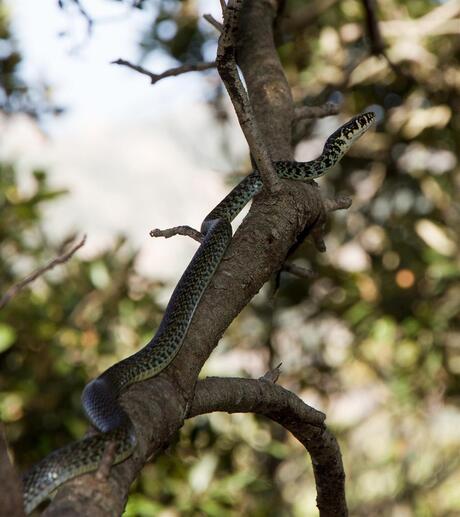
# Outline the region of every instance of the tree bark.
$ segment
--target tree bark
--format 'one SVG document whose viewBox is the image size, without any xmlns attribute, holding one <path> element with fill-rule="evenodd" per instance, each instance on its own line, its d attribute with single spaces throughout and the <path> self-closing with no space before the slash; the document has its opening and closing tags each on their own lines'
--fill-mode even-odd
<svg viewBox="0 0 460 517">
<path fill-rule="evenodd" d="M 280 188 L 270 195 L 264 194 L 257 196 L 248 215 L 236 233 L 196 312 L 181 351 L 171 365 L 158 376 L 133 386 L 121 396 L 121 402 L 132 419 L 138 435 L 139 445 L 134 455 L 123 463 L 112 468 L 110 478 L 105 481 L 98 480 L 94 474 L 82 476 L 65 484 L 43 515 L 60 517 L 86 515 L 94 517 L 120 515 L 124 507 L 130 485 L 149 458 L 161 452 L 171 441 L 182 425 L 191 405 L 199 372 L 229 324 L 276 271 L 280 270 L 291 247 L 301 233 L 312 228 L 326 213 L 317 187 L 284 180 Z M 252 0 L 245 3 L 242 15 L 238 56 L 244 74 L 256 121 L 262 133 L 272 159 L 292 159 L 291 130 L 293 115 L 292 98 L 273 43 L 272 26 L 276 11 L 276 3 L 263 0 Z"/>
</svg>

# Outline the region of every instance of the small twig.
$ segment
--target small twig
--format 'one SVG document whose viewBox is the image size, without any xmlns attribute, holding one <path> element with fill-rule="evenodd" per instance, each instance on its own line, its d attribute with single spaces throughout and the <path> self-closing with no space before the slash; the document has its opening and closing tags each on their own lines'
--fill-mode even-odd
<svg viewBox="0 0 460 517">
<path fill-rule="evenodd" d="M 195 240 L 201 243 L 203 239 L 203 234 L 197 230 L 187 225 L 183 225 L 162 230 L 160 229 L 152 229 L 148 234 L 152 237 L 163 237 L 168 238 L 172 237 L 176 235 L 181 235 L 190 237 Z"/>
<path fill-rule="evenodd" d="M 0 299 L 0 310 L 25 287 L 46 272 L 52 269 L 57 265 L 67 262 L 75 253 L 80 248 L 85 244 L 86 238 L 85 234 L 82 239 L 67 252 L 54 258 L 50 262 L 34 271 L 19 282 L 10 287 Z"/>
<path fill-rule="evenodd" d="M 311 119 L 327 117 L 327 116 L 334 115 L 339 113 L 339 105 L 331 102 L 327 102 L 320 106 L 300 106 L 296 107 L 294 117 L 294 122 L 304 119 Z"/>
<path fill-rule="evenodd" d="M 271 370 L 268 370 L 264 375 L 259 378 L 259 380 L 264 381 L 270 382 L 275 384 L 279 378 L 281 372 L 280 368 L 282 364 L 283 363 L 279 363 L 276 367 Z"/>
<path fill-rule="evenodd" d="M 333 199 L 328 199 L 324 200 L 324 207 L 327 212 L 338 211 L 336 210 L 347 209 L 352 205 L 352 201 L 351 197 L 347 196 L 339 196 Z"/>
<path fill-rule="evenodd" d="M 116 442 L 111 441 L 107 443 L 106 447 L 96 473 L 96 478 L 100 481 L 104 481 L 108 479 L 110 472 L 112 466 L 115 459 L 116 448 L 117 446 Z"/>
<path fill-rule="evenodd" d="M 290 262 L 286 262 L 283 266 L 282 270 L 290 273 L 301 278 L 308 279 L 317 278 L 317 273 L 313 270 L 302 267 Z"/>
<path fill-rule="evenodd" d="M 162 79 L 169 77 L 181 75 L 181 74 L 191 72 L 207 70 L 216 67 L 216 62 L 204 63 L 198 63 L 191 65 L 184 65 L 166 70 L 166 71 L 160 74 L 155 74 L 140 66 L 120 58 L 110 63 L 118 65 L 125 66 L 133 70 L 150 78 L 152 85 Z"/>
<path fill-rule="evenodd" d="M 210 14 L 205 14 L 204 13 L 203 18 L 221 33 L 222 33 L 223 29 L 223 25 L 219 22 Z"/>
<path fill-rule="evenodd" d="M 239 76 L 235 57 L 238 32 L 239 18 L 243 0 L 229 0 L 227 5 L 223 11 L 224 25 L 219 39 L 216 62 L 218 71 L 232 102 L 242 130 L 248 143 L 252 157 L 263 180 L 264 188 L 273 193 L 279 188 L 279 181 L 268 153 L 264 145 L 255 122 L 248 96 Z"/>
</svg>

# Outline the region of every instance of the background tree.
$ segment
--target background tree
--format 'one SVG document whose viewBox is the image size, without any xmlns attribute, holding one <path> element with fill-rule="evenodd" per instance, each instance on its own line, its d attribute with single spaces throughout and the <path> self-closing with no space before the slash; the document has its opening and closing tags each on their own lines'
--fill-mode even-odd
<svg viewBox="0 0 460 517">
<path fill-rule="evenodd" d="M 281 383 L 328 415 L 328 423 L 341 444 L 347 476 L 347 502 L 352 515 L 452 515 L 460 510 L 458 453 L 459 339 L 458 154 L 460 71 L 458 67 L 459 1 L 381 2 L 378 12 L 373 2 L 343 1 L 319 2 L 248 2 L 242 14 L 238 53 L 258 127 L 273 159 L 291 159 L 291 122 L 299 160 L 305 151 L 304 141 L 316 126 L 307 107 L 322 106 L 325 101 L 339 102 L 344 117 L 371 107 L 379 114 L 379 131 L 357 145 L 339 167 L 320 182 L 326 196 L 347 191 L 353 199 L 353 208 L 334 217 L 326 237 L 327 253 L 318 255 L 307 242 L 296 249 L 296 262 L 315 271 L 315 278 L 300 280 L 282 272 L 276 296 L 268 288 L 247 306 L 226 333 L 219 347 L 225 361 L 239 353 L 242 374 L 252 375 L 251 360 L 268 369 L 283 361 Z M 81 436 L 85 427 L 78 397 L 85 382 L 115 360 L 141 346 L 161 319 L 161 310 L 154 298 L 159 284 L 140 278 L 132 269 L 135 257 L 122 240 L 119 250 L 110 250 L 89 262 L 74 258 L 64 267 L 49 273 L 0 311 L 1 415 L 18 466 L 24 468 L 55 448 Z M 181 422 L 181 408 L 168 401 L 167 429 L 154 427 L 157 440 L 149 445 L 151 451 L 169 445 L 168 453 L 145 465 L 132 488 L 126 515 L 179 514 L 314 515 L 315 488 L 309 463 L 289 433 L 260 417 L 216 414 L 187 421 L 178 438 L 172 439 Z M 234 275 L 231 308 L 215 288 L 207 294 L 185 347 L 169 374 L 128 396 L 135 406 L 142 397 L 154 400 L 159 382 L 165 390 L 176 389 L 169 382 L 194 378 L 220 332 L 269 275 L 277 270 L 300 228 L 285 218 L 290 212 L 294 220 L 316 205 L 317 192 L 284 185 L 275 205 L 266 198 L 259 199 L 232 246 L 235 262 L 227 266 Z M 2 165 L 1 261 L 2 285 L 10 285 L 57 252 L 40 229 L 40 204 L 54 197 L 42 172 L 36 173 L 36 194 L 22 198 L 15 185 L 14 167 Z M 151 30 L 143 37 L 141 57 L 161 48 L 181 65 L 213 60 L 217 31 L 203 20 L 195 2 L 159 2 Z M 228 107 L 221 85 L 209 96 L 219 122 L 226 124 Z M 275 21 L 276 46 L 297 107 L 293 114 L 288 91 L 271 46 L 271 20 Z M 257 262 L 266 250 L 266 270 L 261 277 L 246 267 L 245 253 Z M 116 470 L 115 481 L 123 485 L 144 461 Z M 267 249 L 263 236 L 270 236 L 274 227 L 278 230 L 273 246 Z M 3 87 L 15 73 L 1 70 Z M 230 289 L 218 275 L 212 285 Z M 61 2 L 63 9 L 75 8 L 76 1 Z M 189 353 L 195 346 L 198 351 L 191 367 Z M 145 8 L 148 2 L 137 2 L 135 8 Z"/>
</svg>

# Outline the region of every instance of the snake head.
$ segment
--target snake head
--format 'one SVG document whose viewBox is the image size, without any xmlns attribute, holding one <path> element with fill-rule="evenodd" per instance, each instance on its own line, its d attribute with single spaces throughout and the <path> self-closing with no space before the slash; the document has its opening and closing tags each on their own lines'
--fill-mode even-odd
<svg viewBox="0 0 460 517">
<path fill-rule="evenodd" d="M 376 119 L 376 114 L 373 112 L 368 112 L 355 116 L 342 126 L 327 139 L 330 140 L 333 136 L 335 139 L 342 138 L 347 142 L 348 147 L 352 145 L 355 141 L 373 125 Z"/>
<path fill-rule="evenodd" d="M 340 160 L 358 138 L 362 136 L 374 123 L 376 119 L 376 114 L 373 112 L 365 112 L 365 113 L 355 116 L 329 136 L 325 144 L 323 154 L 332 158 L 335 163 Z"/>
</svg>

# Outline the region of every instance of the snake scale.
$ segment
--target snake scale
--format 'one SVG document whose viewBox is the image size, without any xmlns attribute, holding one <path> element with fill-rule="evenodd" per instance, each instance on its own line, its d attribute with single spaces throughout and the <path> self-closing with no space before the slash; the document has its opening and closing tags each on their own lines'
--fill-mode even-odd
<svg viewBox="0 0 460 517">
<path fill-rule="evenodd" d="M 237 185 L 205 218 L 200 229 L 204 239 L 174 290 L 161 323 L 155 335 L 147 345 L 135 354 L 115 364 L 86 386 L 82 396 L 83 407 L 90 421 L 100 432 L 56 450 L 33 467 L 23 478 L 25 511 L 29 513 L 64 482 L 83 473 L 96 470 L 104 454 L 107 444 L 111 442 L 116 444 L 114 464 L 120 462 L 130 456 L 136 446 L 136 437 L 134 427 L 130 419 L 118 402 L 119 393 L 130 385 L 156 375 L 168 366 L 181 347 L 200 299 L 218 266 L 232 237 L 231 222 L 252 197 L 262 190 L 262 180 L 258 172 L 254 171 Z M 369 112 L 355 117 L 335 131 L 326 141 L 322 154 L 314 160 L 307 162 L 292 162 L 282 161 L 274 162 L 276 173 L 282 178 L 306 181 L 322 176 L 341 159 L 351 146 L 374 122 L 376 114 Z"/>
</svg>

